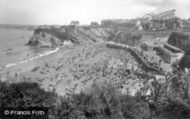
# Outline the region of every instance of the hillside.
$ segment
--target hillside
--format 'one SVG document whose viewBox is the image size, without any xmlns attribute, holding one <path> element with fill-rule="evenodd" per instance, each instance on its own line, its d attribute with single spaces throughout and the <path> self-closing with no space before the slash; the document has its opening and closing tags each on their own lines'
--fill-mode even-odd
<svg viewBox="0 0 190 119">
<path fill-rule="evenodd" d="M 71 41 L 73 43 L 79 43 L 76 37 L 73 36 L 69 34 L 64 30 L 54 29 L 43 28 L 39 28 L 35 30 L 33 36 L 32 36 L 27 44 L 28 45 L 32 45 L 44 47 L 51 47 L 63 45 L 64 41 Z"/>
<path fill-rule="evenodd" d="M 128 32 L 124 32 L 118 31 L 117 33 L 113 34 L 113 37 L 109 40 L 119 43 L 121 43 L 133 46 L 139 43 L 140 39 L 142 38 L 142 34 L 138 33 Z"/>
<path fill-rule="evenodd" d="M 168 39 L 168 43 L 177 47 L 183 50 L 184 52 L 185 50 L 185 55 L 180 63 L 180 66 L 183 68 L 188 67 L 186 68 L 190 68 L 190 33 L 172 32 L 174 33 L 171 33 Z"/>
<path fill-rule="evenodd" d="M 50 47 L 59 46 L 63 45 L 65 41 L 69 41 L 75 44 L 90 42 L 98 42 L 113 41 L 122 43 L 130 45 L 134 45 L 141 39 L 142 35 L 139 33 L 125 32 L 121 32 L 117 31 L 112 28 L 97 28 L 85 27 L 73 28 L 65 27 L 67 28 L 57 29 L 43 28 L 39 28 L 35 30 L 33 36 L 32 36 L 27 44 L 30 45 L 38 46 L 43 47 Z"/>
</svg>

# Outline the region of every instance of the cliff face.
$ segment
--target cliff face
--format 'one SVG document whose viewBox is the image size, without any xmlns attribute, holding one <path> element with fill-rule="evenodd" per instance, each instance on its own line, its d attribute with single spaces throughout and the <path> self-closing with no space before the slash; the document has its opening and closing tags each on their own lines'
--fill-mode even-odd
<svg viewBox="0 0 190 119">
<path fill-rule="evenodd" d="M 42 47 L 51 47 L 61 44 L 61 40 L 54 36 L 54 35 L 46 33 L 47 32 L 42 32 L 38 34 L 33 34 L 35 35 L 31 37 L 29 43 L 28 41 L 28 45 L 34 45 Z"/>
<path fill-rule="evenodd" d="M 66 41 L 71 41 L 73 43 L 79 43 L 78 39 L 75 37 L 69 34 L 64 30 L 52 29 L 46 29 L 40 28 L 35 30 L 33 36 L 32 36 L 27 44 L 27 45 L 31 45 L 43 47 L 51 47 L 63 45 L 65 41 L 68 42 Z"/>
<path fill-rule="evenodd" d="M 86 36 L 90 39 L 95 42 L 100 42 L 107 41 L 110 35 L 110 32 L 113 32 L 113 29 L 107 28 L 79 28 L 77 31 L 82 34 Z"/>
<path fill-rule="evenodd" d="M 137 44 L 138 44 L 139 40 L 142 38 L 142 34 L 129 32 L 118 32 L 114 34 L 113 35 L 111 40 L 115 42 L 121 43 L 133 46 Z"/>
<path fill-rule="evenodd" d="M 30 40 L 29 39 L 28 45 L 32 45 L 44 47 L 51 47 L 63 45 L 65 44 L 64 42 L 66 41 L 70 41 L 74 44 L 90 42 L 99 42 L 112 41 L 122 43 L 129 45 L 133 45 L 137 44 L 140 39 L 141 39 L 142 35 L 138 33 L 126 32 L 120 32 L 110 28 L 97 28 L 85 27 L 81 27 L 79 28 L 72 28 L 54 29 L 49 29 L 39 28 L 35 30 L 33 35 Z"/>
<path fill-rule="evenodd" d="M 183 68 L 188 67 L 186 68 L 190 68 L 190 33 L 184 33 L 174 32 L 172 33 L 171 33 L 168 39 L 168 43 L 177 47 L 183 50 L 184 52 L 185 50 L 185 55 L 181 61 L 179 65 Z"/>
<path fill-rule="evenodd" d="M 51 47 L 63 45 L 65 41 L 70 41 L 75 44 L 86 42 L 103 42 L 107 40 L 109 36 L 111 31 L 110 29 L 99 28 L 95 28 L 85 27 L 87 28 L 83 28 L 65 29 L 48 29 L 40 28 L 35 30 L 33 35 L 27 44 L 29 45 L 33 45 L 43 47 Z"/>
</svg>

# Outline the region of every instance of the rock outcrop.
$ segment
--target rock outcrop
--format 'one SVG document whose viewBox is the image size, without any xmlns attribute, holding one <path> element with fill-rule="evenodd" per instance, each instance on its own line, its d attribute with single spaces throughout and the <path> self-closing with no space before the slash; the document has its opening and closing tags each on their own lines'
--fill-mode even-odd
<svg viewBox="0 0 190 119">
<path fill-rule="evenodd" d="M 168 43 L 177 47 L 183 50 L 184 52 L 185 50 L 185 54 L 179 65 L 183 68 L 188 67 L 186 68 L 190 68 L 190 33 L 182 33 L 178 32 L 174 32 L 172 33 L 171 33 L 168 39 Z"/>
<path fill-rule="evenodd" d="M 84 27 L 79 27 L 81 28 L 77 28 L 69 29 L 70 28 L 57 29 L 39 28 L 35 30 L 33 36 L 32 36 L 27 44 L 30 45 L 38 46 L 43 47 L 51 47 L 63 45 L 66 43 L 64 43 L 65 41 L 67 42 L 69 41 L 75 44 L 87 42 L 102 42 L 107 41 L 110 35 L 111 29 L 98 28 Z"/>
<path fill-rule="evenodd" d="M 90 26 L 85 27 L 78 27 L 70 29 L 69 28 L 55 29 L 39 28 L 35 30 L 33 35 L 28 43 L 28 45 L 42 46 L 45 47 L 51 47 L 63 45 L 66 44 L 63 42 L 68 41 L 69 41 L 73 43 L 74 44 L 89 42 L 99 42 L 112 41 L 129 45 L 134 45 L 138 44 L 139 40 L 141 39 L 142 35 L 138 33 L 126 32 L 128 33 L 124 32 L 117 31 L 111 28 L 90 27 L 89 27 Z"/>
<path fill-rule="evenodd" d="M 63 45 L 66 40 L 66 42 L 71 41 L 73 43 L 79 43 L 78 39 L 75 37 L 71 35 L 64 30 L 55 29 L 39 28 L 35 30 L 33 36 L 32 36 L 27 44 L 27 45 L 31 45 L 43 47 L 53 47 Z"/>
<path fill-rule="evenodd" d="M 125 32 L 118 31 L 117 33 L 113 34 L 112 35 L 111 41 L 117 42 L 118 43 L 122 43 L 128 45 L 133 46 L 139 43 L 140 38 L 141 40 L 142 34 L 139 33 Z"/>
<path fill-rule="evenodd" d="M 110 35 L 111 34 L 109 33 L 114 31 L 110 28 L 93 28 L 88 27 L 84 28 L 81 28 L 77 29 L 78 32 L 85 35 L 86 36 L 90 39 L 95 42 L 100 42 L 107 41 Z"/>
</svg>

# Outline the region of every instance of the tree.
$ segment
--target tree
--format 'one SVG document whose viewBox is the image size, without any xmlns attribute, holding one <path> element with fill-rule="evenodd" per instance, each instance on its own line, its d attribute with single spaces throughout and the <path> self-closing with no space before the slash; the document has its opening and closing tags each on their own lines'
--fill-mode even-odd
<svg viewBox="0 0 190 119">
<path fill-rule="evenodd" d="M 189 24 L 190 22 L 190 18 L 189 17 L 187 21 L 188 21 Z"/>
<path fill-rule="evenodd" d="M 91 22 L 91 24 L 89 25 L 94 26 L 98 26 L 99 25 L 98 22 Z"/>
<path fill-rule="evenodd" d="M 151 92 L 149 97 L 145 96 L 151 112 L 153 112 L 152 115 L 152 117 L 168 118 L 181 118 L 188 119 L 190 116 L 189 111 L 190 113 L 190 87 L 189 89 L 190 83 L 190 76 L 189 74 L 181 73 L 182 74 L 175 75 L 173 76 L 169 74 L 165 76 L 165 81 L 160 81 L 156 79 L 153 80 L 152 85 L 149 85 L 149 88 Z M 142 93 L 145 94 L 147 93 Z"/>
</svg>

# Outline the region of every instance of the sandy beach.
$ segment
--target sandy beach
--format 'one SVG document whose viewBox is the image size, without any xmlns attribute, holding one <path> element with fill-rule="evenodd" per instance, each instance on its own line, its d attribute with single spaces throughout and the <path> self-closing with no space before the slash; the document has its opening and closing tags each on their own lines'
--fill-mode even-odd
<svg viewBox="0 0 190 119">
<path fill-rule="evenodd" d="M 37 82 L 45 89 L 49 91 L 56 91 L 60 95 L 65 95 L 73 92 L 76 93 L 80 93 L 81 91 L 88 92 L 88 89 L 93 86 L 94 83 L 113 83 L 117 89 L 121 89 L 124 94 L 130 87 L 130 90 L 136 90 L 130 92 L 132 93 L 136 92 L 141 86 L 140 79 L 131 72 L 130 73 L 131 69 L 140 71 L 141 69 L 136 61 L 130 53 L 126 51 L 122 50 L 113 49 L 107 48 L 105 44 L 99 43 L 92 43 L 87 45 L 69 46 L 64 47 L 60 48 L 58 52 L 34 60 L 8 68 L 7 69 L 10 73 L 8 77 L 13 77 L 17 79 L 17 81 L 33 81 Z M 6 80 L 7 74 L 5 73 L 2 77 L 2 79 Z M 135 85 L 130 86 L 132 82 Z M 139 79 L 139 83 L 137 80 L 135 79 Z M 14 74 L 17 72 L 17 75 Z"/>
<path fill-rule="evenodd" d="M 36 46 L 27 46 L 23 45 L 29 40 L 27 39 L 22 39 L 23 41 L 19 45 L 12 48 L 12 50 L 8 47 L 3 49 L 14 51 L 14 52 L 22 54 L 19 57 L 13 53 L 4 58 L 10 58 L 12 61 L 2 64 L 3 66 L 0 70 L 0 74 L 1 80 L 5 81 L 9 79 L 9 81 L 13 82 L 22 81 L 31 81 L 38 82 L 41 86 L 43 88 L 48 91 L 54 91 L 63 96 L 72 93 L 80 93 L 81 91 L 88 92 L 94 83 L 98 83 L 102 85 L 105 83 L 111 83 L 118 89 L 123 93 L 131 93 L 133 96 L 143 85 L 144 80 L 140 74 L 146 74 L 144 70 L 142 70 L 141 66 L 131 54 L 126 50 L 119 49 L 109 48 L 102 42 L 84 42 L 81 44 L 72 44 L 60 46 L 52 48 L 40 48 Z M 28 48 L 28 50 L 21 52 L 15 49 L 21 49 Z M 143 37 L 141 42 L 146 41 L 148 37 Z M 23 37 L 27 37 L 31 34 L 27 32 Z M 148 73 L 147 76 L 150 75 L 151 78 L 152 73 Z M 22 34 L 18 36 L 21 38 Z M 13 32 L 18 32 L 17 30 Z M 5 61 L 7 60 L 1 59 Z"/>
</svg>

